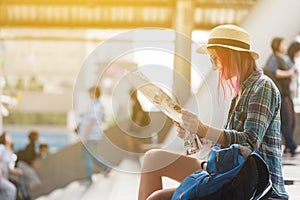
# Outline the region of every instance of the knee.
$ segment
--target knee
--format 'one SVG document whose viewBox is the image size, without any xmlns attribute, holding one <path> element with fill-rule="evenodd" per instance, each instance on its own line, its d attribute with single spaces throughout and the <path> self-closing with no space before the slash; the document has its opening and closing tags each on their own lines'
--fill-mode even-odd
<svg viewBox="0 0 300 200">
<path fill-rule="evenodd" d="M 148 200 L 162 200 L 171 199 L 172 197 L 173 192 L 169 192 L 168 190 L 156 190 L 158 191 L 154 191 L 147 199 Z"/>
<path fill-rule="evenodd" d="M 160 196 L 160 191 L 156 191 L 152 193 L 146 200 L 160 200 L 161 199 Z"/>
<path fill-rule="evenodd" d="M 147 151 L 144 156 L 142 164 L 142 171 L 145 172 L 153 171 L 154 166 L 158 165 L 160 163 L 157 161 L 161 160 L 161 159 L 163 156 L 162 150 L 158 149 L 152 149 L 148 151 Z"/>
<path fill-rule="evenodd" d="M 158 149 L 153 149 L 149 150 L 145 153 L 143 163 L 146 163 L 151 162 L 161 156 L 162 152 L 162 150 Z"/>
</svg>

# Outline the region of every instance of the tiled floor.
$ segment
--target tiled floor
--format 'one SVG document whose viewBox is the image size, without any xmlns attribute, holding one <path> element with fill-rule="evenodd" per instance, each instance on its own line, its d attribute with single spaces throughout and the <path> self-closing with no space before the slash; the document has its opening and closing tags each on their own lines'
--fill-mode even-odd
<svg viewBox="0 0 300 200">
<path fill-rule="evenodd" d="M 286 184 L 286 189 L 289 194 L 290 198 L 290 200 L 299 200 L 300 198 L 300 154 L 293 157 L 286 155 L 283 156 L 283 173 Z"/>
</svg>

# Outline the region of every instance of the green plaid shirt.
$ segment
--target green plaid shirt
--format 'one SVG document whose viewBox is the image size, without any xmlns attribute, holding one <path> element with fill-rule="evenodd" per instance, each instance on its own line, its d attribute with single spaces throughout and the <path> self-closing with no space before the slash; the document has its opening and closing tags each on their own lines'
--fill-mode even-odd
<svg viewBox="0 0 300 200">
<path fill-rule="evenodd" d="M 242 93 L 237 103 L 237 96 L 234 97 L 231 104 L 225 127 L 226 141 L 227 145 L 236 143 L 256 149 L 257 149 L 265 161 L 269 168 L 272 184 L 273 194 L 284 198 L 288 198 L 288 195 L 285 190 L 282 172 L 282 160 L 280 124 L 280 94 L 276 86 L 268 77 L 263 74 L 262 70 L 259 70 L 252 73 L 242 85 Z"/>
</svg>

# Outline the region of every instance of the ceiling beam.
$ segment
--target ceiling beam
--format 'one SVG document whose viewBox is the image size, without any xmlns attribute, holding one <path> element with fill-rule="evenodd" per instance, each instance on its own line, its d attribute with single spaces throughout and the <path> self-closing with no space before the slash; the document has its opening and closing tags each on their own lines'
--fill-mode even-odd
<svg viewBox="0 0 300 200">
<path fill-rule="evenodd" d="M 122 29 L 146 27 L 152 27 L 173 28 L 174 16 L 176 9 L 177 0 L 87 0 L 0 0 L 0 27 L 18 27 L 41 28 L 59 28 L 110 29 Z M 242 18 L 236 13 L 243 11 L 245 16 L 257 0 L 194 0 L 194 6 L 195 29 L 200 30 L 200 29 L 207 30 L 218 25 L 223 21 L 226 16 L 226 23 L 233 23 L 238 24 Z M 234 12 L 234 17 L 230 17 L 226 10 L 227 8 L 230 13 Z M 212 14 L 211 10 L 216 11 Z M 223 13 L 221 16 L 219 10 Z"/>
<path fill-rule="evenodd" d="M 92 22 L 81 22 L 83 23 L 77 22 L 71 22 L 73 23 L 65 22 L 51 22 L 49 23 L 40 21 L 36 22 L 27 22 L 13 21 L 9 21 L 5 23 L 0 23 L 0 27 L 5 28 L 14 28 L 12 27 L 18 28 L 16 27 L 23 28 L 51 28 L 51 29 L 55 28 L 82 29 L 80 28 L 89 29 L 123 29 L 136 28 L 149 27 L 166 28 L 170 28 L 172 27 L 172 23 L 171 21 L 161 22 L 141 22 L 143 21 L 137 22 L 138 21 L 132 22 L 125 22 L 120 21 L 112 23 L 110 22 L 100 22 L 96 23 Z"/>
<path fill-rule="evenodd" d="M 206 0 L 203 0 L 199 1 L 195 1 L 195 3 L 194 4 L 196 8 L 217 8 L 215 9 L 224 8 L 229 8 L 240 9 L 244 9 L 249 8 L 249 9 L 255 4 L 257 0 L 245 0 L 231 1 L 233 0 L 227 1 L 229 0 L 220 1 Z"/>
<path fill-rule="evenodd" d="M 1 4 L 4 5 L 11 5 L 9 6 L 17 5 L 21 5 L 42 6 L 92 6 L 90 7 L 97 6 L 116 6 L 120 7 L 129 6 L 135 7 L 139 6 L 152 7 L 175 7 L 176 5 L 176 0 L 87 0 L 35 0 L 2 0 Z"/>
<path fill-rule="evenodd" d="M 196 23 L 198 24 L 194 24 L 194 30 L 199 30 L 208 31 L 215 27 L 222 24 L 218 23 L 213 23 L 215 24 L 209 23 L 206 24 L 202 23 Z"/>
</svg>

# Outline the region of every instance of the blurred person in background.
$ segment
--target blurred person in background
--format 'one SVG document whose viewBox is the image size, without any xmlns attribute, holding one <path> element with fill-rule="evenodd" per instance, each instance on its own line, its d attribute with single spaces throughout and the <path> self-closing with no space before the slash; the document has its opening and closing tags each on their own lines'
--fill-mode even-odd
<svg viewBox="0 0 300 200">
<path fill-rule="evenodd" d="M 17 191 L 15 184 L 10 181 L 10 175 L 13 175 L 20 176 L 23 174 L 21 169 L 17 168 L 14 167 L 15 161 L 14 157 L 14 153 L 12 147 L 13 142 L 9 134 L 9 133 L 4 131 L 0 137 L 0 199 L 7 200 L 14 200 L 16 199 Z"/>
<path fill-rule="evenodd" d="M 41 143 L 39 146 L 39 151 L 38 156 L 40 159 L 44 159 L 47 158 L 48 154 L 49 154 L 49 150 L 48 145 L 47 143 Z"/>
<path fill-rule="evenodd" d="M 130 131 L 130 135 L 126 135 L 127 144 L 128 146 L 128 150 L 132 152 L 136 152 L 140 151 L 140 143 L 136 142 L 134 142 L 138 140 L 133 140 L 136 139 L 141 139 L 142 137 L 140 133 L 143 131 L 143 127 L 145 127 L 150 124 L 151 119 L 149 113 L 144 111 L 142 106 L 138 98 L 138 94 L 136 89 L 131 89 L 130 94 L 131 112 L 130 115 L 131 121 L 129 131 Z"/>
<path fill-rule="evenodd" d="M 292 68 L 296 69 L 297 75 L 292 77 L 291 83 L 290 84 L 290 88 L 292 95 L 292 97 L 297 97 L 298 99 L 299 91 L 298 93 L 299 87 L 299 80 L 300 62 L 300 43 L 296 41 L 293 41 L 288 48 L 287 53 L 287 54 L 289 58 L 291 68 Z"/>
<path fill-rule="evenodd" d="M 131 130 L 136 131 L 142 130 L 138 128 L 140 128 L 149 125 L 150 121 L 149 113 L 144 111 L 138 99 L 137 91 L 136 89 L 131 91 L 130 97 L 132 105 L 131 118 L 133 123 L 132 124 Z"/>
<path fill-rule="evenodd" d="M 29 132 L 28 136 L 29 142 L 25 149 L 19 151 L 17 155 L 18 155 L 17 166 L 22 169 L 23 173 L 24 181 L 24 185 L 25 183 L 27 191 L 25 195 L 30 196 L 30 191 L 31 191 L 37 188 L 41 183 L 40 179 L 36 172 L 37 167 L 38 169 L 37 161 L 38 155 L 36 151 L 36 148 L 37 142 L 39 138 L 39 134 L 37 131 L 33 130 Z"/>
<path fill-rule="evenodd" d="M 279 90 L 281 95 L 281 108 L 280 112 L 281 120 L 281 131 L 284 137 L 285 141 L 285 148 L 284 152 L 290 152 L 292 156 L 300 152 L 295 141 L 294 140 L 293 135 L 295 120 L 294 111 L 294 107 L 291 95 L 290 88 L 290 82 L 292 77 L 296 75 L 296 69 L 290 66 L 288 56 L 286 55 L 287 51 L 287 45 L 285 39 L 280 37 L 274 37 L 271 43 L 271 47 L 273 52 L 267 61 L 265 68 L 271 75 Z"/>
<path fill-rule="evenodd" d="M 97 86 L 93 86 L 88 91 L 91 102 L 88 108 L 84 114 L 81 120 L 78 133 L 81 140 L 83 144 L 83 157 L 84 163 L 86 170 L 86 180 L 88 187 L 92 182 L 92 176 L 94 172 L 94 165 L 96 164 L 100 166 L 103 171 L 104 175 L 107 176 L 110 170 L 110 167 L 106 166 L 102 160 L 98 156 L 97 150 L 99 142 L 103 136 L 103 131 L 102 122 L 105 118 L 104 108 L 100 100 L 101 92 L 100 88 Z"/>
</svg>

